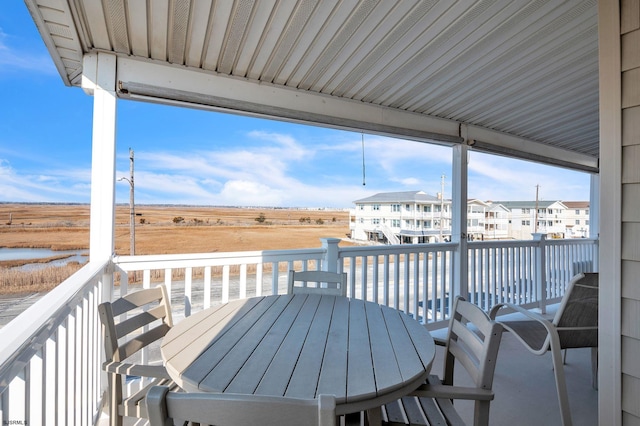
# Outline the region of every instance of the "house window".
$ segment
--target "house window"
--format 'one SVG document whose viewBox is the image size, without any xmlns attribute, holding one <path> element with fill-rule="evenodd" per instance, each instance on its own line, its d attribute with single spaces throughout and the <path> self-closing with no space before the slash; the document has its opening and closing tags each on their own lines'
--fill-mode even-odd
<svg viewBox="0 0 640 426">
<path fill-rule="evenodd" d="M 363 204 L 359 204 L 359 206 L 358 204 L 359 210 L 364 210 L 364 206 Z"/>
<path fill-rule="evenodd" d="M 364 218 L 360 218 L 359 221 L 361 224 L 364 224 Z"/>
<path fill-rule="evenodd" d="M 417 220 L 416 223 L 416 227 L 419 228 L 421 224 L 420 220 Z"/>
<path fill-rule="evenodd" d="M 424 205 L 423 207 L 423 211 L 428 213 L 431 212 L 431 205 Z"/>
<path fill-rule="evenodd" d="M 400 212 L 400 206 L 401 208 L 400 204 L 392 204 L 391 208 L 392 210 L 392 212 Z"/>
<path fill-rule="evenodd" d="M 576 221 L 575 219 L 575 224 L 578 225 L 580 225 L 580 221 L 578 218 Z"/>
<path fill-rule="evenodd" d="M 576 209 L 575 212 L 576 215 L 580 215 L 580 210 L 578 209 Z"/>
<path fill-rule="evenodd" d="M 392 227 L 397 228 L 401 227 L 400 226 L 400 220 L 398 219 L 393 219 L 392 222 Z"/>
<path fill-rule="evenodd" d="M 530 214 L 530 210 L 532 209 L 528 208 L 524 208 L 526 209 L 522 209 L 523 214 Z"/>
<path fill-rule="evenodd" d="M 585 210 L 585 215 L 589 215 L 589 210 L 587 210 L 589 209 Z"/>
<path fill-rule="evenodd" d="M 410 228 L 411 226 L 411 221 L 409 220 L 405 220 L 405 227 Z"/>
<path fill-rule="evenodd" d="M 431 220 L 426 220 L 422 223 L 424 224 L 424 228 L 430 228 L 432 227 Z"/>
<path fill-rule="evenodd" d="M 589 225 L 589 220 L 585 220 L 585 225 L 589 226 L 587 225 Z"/>
<path fill-rule="evenodd" d="M 381 210 L 380 209 L 380 205 L 379 204 L 376 204 L 372 205 L 372 210 L 377 211 Z"/>
<path fill-rule="evenodd" d="M 410 204 L 406 204 L 405 206 L 405 210 L 407 211 L 411 211 L 411 206 Z"/>
<path fill-rule="evenodd" d="M 434 205 L 434 212 L 441 212 L 441 206 L 439 205 Z"/>
<path fill-rule="evenodd" d="M 373 218 L 372 220 L 372 224 L 377 225 L 381 224 L 380 223 L 380 219 L 378 218 Z"/>
</svg>

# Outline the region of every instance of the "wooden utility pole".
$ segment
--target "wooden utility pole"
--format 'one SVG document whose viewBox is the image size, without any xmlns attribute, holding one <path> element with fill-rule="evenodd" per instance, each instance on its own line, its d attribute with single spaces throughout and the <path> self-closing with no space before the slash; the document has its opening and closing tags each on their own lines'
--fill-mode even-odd
<svg viewBox="0 0 640 426">
<path fill-rule="evenodd" d="M 537 233 L 538 231 L 538 201 L 539 185 L 536 185 L 536 190 L 535 209 L 535 218 L 534 233 Z"/>
<path fill-rule="evenodd" d="M 134 183 L 134 151 L 129 147 L 130 169 L 130 178 L 123 177 L 118 180 L 127 180 L 130 185 L 130 198 L 129 202 L 130 206 L 130 255 L 135 255 L 135 213 L 134 192 L 135 188 Z"/>
<path fill-rule="evenodd" d="M 444 216 L 444 192 L 445 180 L 445 176 L 443 173 L 441 176 L 441 184 L 440 205 L 440 229 L 439 242 L 443 242 L 443 238 Z"/>
</svg>

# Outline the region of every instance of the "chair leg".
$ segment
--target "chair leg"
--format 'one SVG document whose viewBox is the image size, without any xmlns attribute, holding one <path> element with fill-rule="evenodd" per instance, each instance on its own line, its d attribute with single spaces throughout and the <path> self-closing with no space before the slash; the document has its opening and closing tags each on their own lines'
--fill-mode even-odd
<svg viewBox="0 0 640 426">
<path fill-rule="evenodd" d="M 551 334 L 551 353 L 552 357 L 559 404 L 561 417 L 563 426 L 572 426 L 571 414 L 565 377 L 562 358 L 562 351 L 557 333 Z"/>
</svg>

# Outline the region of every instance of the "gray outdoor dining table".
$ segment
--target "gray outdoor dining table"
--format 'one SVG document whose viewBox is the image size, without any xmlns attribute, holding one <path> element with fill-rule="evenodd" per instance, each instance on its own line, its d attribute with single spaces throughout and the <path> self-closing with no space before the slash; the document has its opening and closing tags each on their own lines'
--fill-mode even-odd
<svg viewBox="0 0 640 426">
<path fill-rule="evenodd" d="M 338 415 L 368 410 L 371 423 L 380 423 L 380 406 L 408 394 L 426 380 L 435 354 L 435 344 L 428 331 L 411 317 L 398 310 L 371 302 L 343 297 L 308 294 L 257 297 L 234 301 L 209 308 L 182 320 L 167 333 L 161 344 L 161 353 L 169 375 L 180 387 L 189 392 L 218 392 L 285 396 L 299 398 L 315 398 L 323 393 L 336 396 L 336 411 Z"/>
</svg>

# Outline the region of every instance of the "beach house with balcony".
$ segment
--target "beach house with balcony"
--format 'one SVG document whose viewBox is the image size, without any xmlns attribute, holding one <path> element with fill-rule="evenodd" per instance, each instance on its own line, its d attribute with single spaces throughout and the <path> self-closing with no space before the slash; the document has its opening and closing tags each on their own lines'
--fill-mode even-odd
<svg viewBox="0 0 640 426">
<path fill-rule="evenodd" d="M 509 237 L 517 239 L 530 239 L 534 233 L 546 234 L 548 238 L 564 238 L 566 231 L 565 215 L 567 208 L 561 201 L 534 201 L 496 201 L 495 203 L 503 206 L 510 211 L 510 218 Z"/>
<path fill-rule="evenodd" d="M 396 244 L 441 242 L 451 237 L 451 200 L 446 200 L 439 194 L 432 196 L 423 191 L 405 191 L 380 193 L 353 202 L 357 205 L 350 213 L 351 238 L 356 240 L 373 241 L 388 244 Z"/>
</svg>

